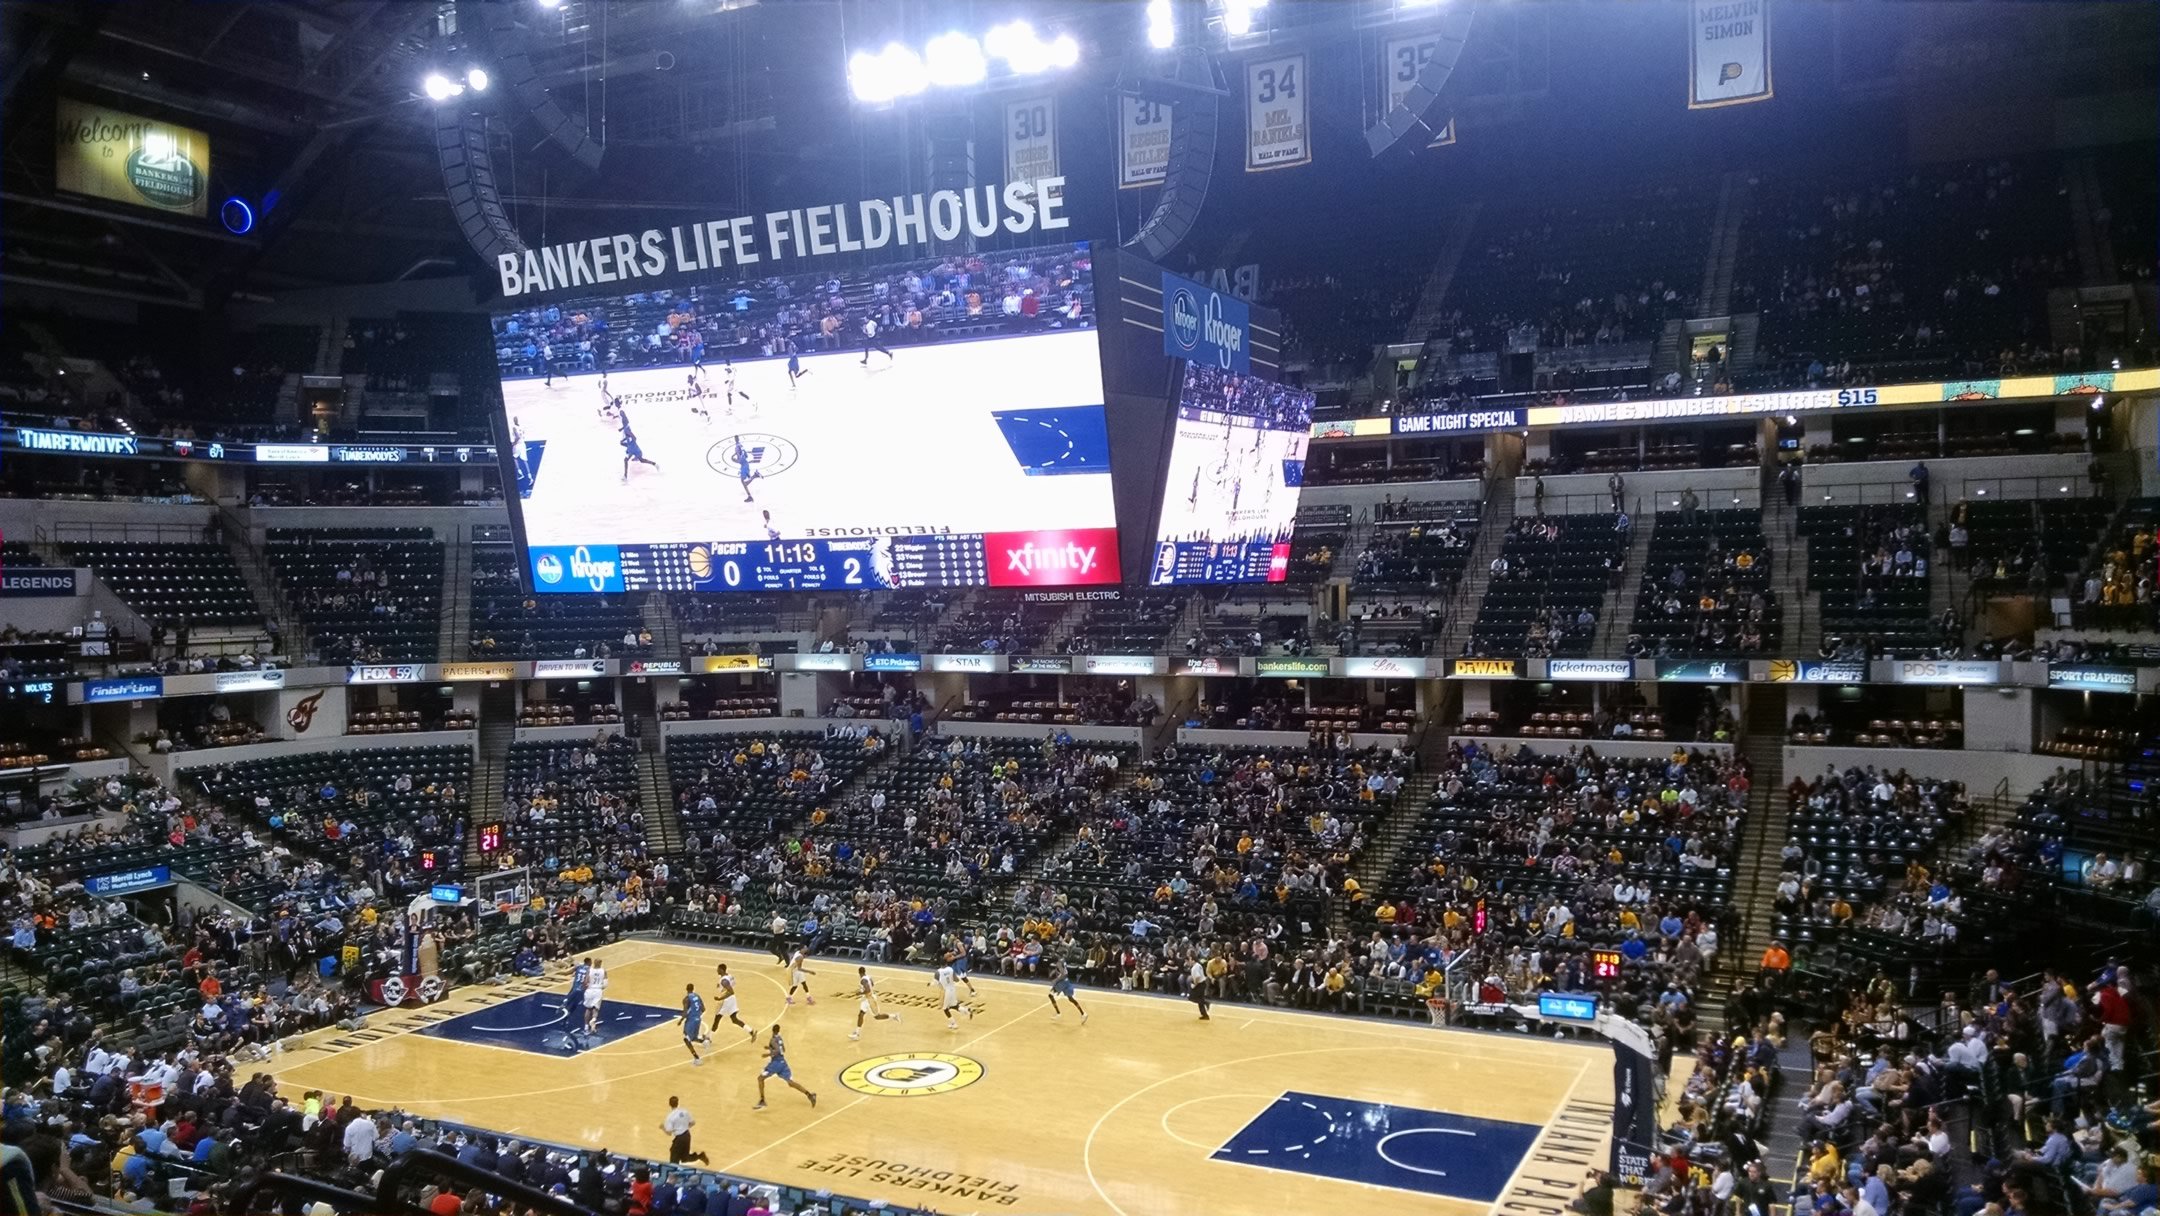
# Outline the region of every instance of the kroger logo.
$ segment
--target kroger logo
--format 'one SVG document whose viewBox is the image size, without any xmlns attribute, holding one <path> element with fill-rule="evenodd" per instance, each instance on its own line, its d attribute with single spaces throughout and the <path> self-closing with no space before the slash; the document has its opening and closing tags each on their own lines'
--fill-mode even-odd
<svg viewBox="0 0 2160 1216">
<path fill-rule="evenodd" d="M 561 581 L 564 571 L 561 561 L 551 554 L 546 554 L 538 558 L 535 564 L 536 575 L 543 583 L 553 586 Z"/>
<path fill-rule="evenodd" d="M 617 564 L 616 560 L 594 559 L 586 546 L 579 546 L 573 551 L 570 561 L 570 573 L 573 578 L 585 579 L 594 591 L 601 591 L 617 577 Z"/>
<path fill-rule="evenodd" d="M 1181 348 L 1192 351 L 1200 340 L 1201 316 L 1197 300 L 1193 292 L 1182 287 L 1174 290 L 1167 313 L 1172 337 Z"/>
</svg>

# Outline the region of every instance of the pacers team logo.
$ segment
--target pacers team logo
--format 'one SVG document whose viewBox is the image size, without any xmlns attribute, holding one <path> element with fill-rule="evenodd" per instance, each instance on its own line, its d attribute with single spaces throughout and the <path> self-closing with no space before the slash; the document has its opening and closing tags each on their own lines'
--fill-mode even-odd
<svg viewBox="0 0 2160 1216">
<path fill-rule="evenodd" d="M 840 1081 L 850 1089 L 871 1096 L 913 1097 L 950 1092 L 973 1084 L 984 1076 L 984 1066 L 972 1058 L 947 1054 L 882 1055 L 858 1062 L 841 1073 Z"/>
<path fill-rule="evenodd" d="M 713 444 L 705 455 L 708 465 L 723 476 L 744 481 L 773 477 L 793 467 L 799 458 L 799 449 L 793 442 L 776 435 L 761 433 L 746 433 L 731 436 Z"/>
</svg>

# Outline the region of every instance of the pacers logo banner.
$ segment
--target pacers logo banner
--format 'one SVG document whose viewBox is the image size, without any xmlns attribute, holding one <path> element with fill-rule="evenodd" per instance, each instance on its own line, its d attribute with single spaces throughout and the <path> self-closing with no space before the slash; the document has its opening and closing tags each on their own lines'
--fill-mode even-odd
<svg viewBox="0 0 2160 1216">
<path fill-rule="evenodd" d="M 1162 103 L 1129 96 L 1120 97 L 1119 152 L 1119 189 L 1131 189 L 1161 184 L 1166 178 L 1171 136 L 1172 108 Z"/>
<path fill-rule="evenodd" d="M 61 190 L 143 207 L 201 217 L 206 216 L 211 143 L 203 131 L 62 97 L 57 104 L 55 180 Z"/>
<path fill-rule="evenodd" d="M 1310 164 L 1312 158 L 1309 125 L 1309 94 L 1305 55 L 1301 53 L 1248 61 L 1246 68 L 1248 145 L 1246 171 L 1259 172 Z"/>
<path fill-rule="evenodd" d="M 1692 0 L 1690 36 L 1691 82 L 1690 109 L 1712 108 L 1769 99 L 1773 95 L 1770 60 L 1768 0 Z"/>
<path fill-rule="evenodd" d="M 984 1066 L 972 1058 L 946 1054 L 883 1055 L 858 1062 L 842 1072 L 840 1080 L 848 1089 L 872 1096 L 912 1097 L 950 1092 L 973 1084 L 984 1076 Z"/>
</svg>

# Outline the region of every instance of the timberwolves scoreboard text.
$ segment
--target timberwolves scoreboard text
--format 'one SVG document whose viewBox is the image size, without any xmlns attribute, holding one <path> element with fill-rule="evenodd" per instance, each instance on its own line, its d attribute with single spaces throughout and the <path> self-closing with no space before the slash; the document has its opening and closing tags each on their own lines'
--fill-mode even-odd
<svg viewBox="0 0 2160 1216">
<path fill-rule="evenodd" d="M 803 271 L 786 277 L 549 302 L 495 315 L 494 336 L 503 383 L 506 472 L 535 591 L 570 592 L 868 589 L 947 586 L 1037 587 L 1112 584 L 1121 581 L 1091 263 L 1085 244 L 914 261 L 865 270 Z"/>
</svg>

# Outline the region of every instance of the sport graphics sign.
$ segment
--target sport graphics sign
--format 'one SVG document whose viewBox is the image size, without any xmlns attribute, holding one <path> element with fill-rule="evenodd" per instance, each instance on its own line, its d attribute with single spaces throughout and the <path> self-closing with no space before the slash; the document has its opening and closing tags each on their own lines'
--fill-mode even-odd
<svg viewBox="0 0 2160 1216">
<path fill-rule="evenodd" d="M 1071 218 L 1063 213 L 1065 178 L 1049 176 L 1007 183 L 782 210 L 610 234 L 499 255 L 497 269 L 504 298 L 843 253 L 906 249 L 957 240 L 964 233 L 979 239 L 999 234 L 1049 233 L 1069 228 Z"/>
<path fill-rule="evenodd" d="M 1164 352 L 1167 356 L 1250 374 L 1251 311 L 1247 302 L 1168 271 L 1162 273 L 1162 296 Z"/>
<path fill-rule="evenodd" d="M 69 98 L 57 101 L 55 152 L 55 184 L 63 191 L 197 217 L 206 216 L 210 165 L 210 140 L 202 131 Z"/>
</svg>

